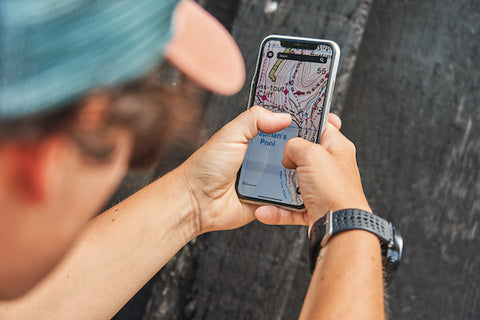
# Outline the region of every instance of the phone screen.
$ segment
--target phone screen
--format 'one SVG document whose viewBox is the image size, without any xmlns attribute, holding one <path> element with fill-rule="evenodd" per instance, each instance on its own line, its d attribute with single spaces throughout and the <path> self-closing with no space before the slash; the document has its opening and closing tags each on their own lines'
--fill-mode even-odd
<svg viewBox="0 0 480 320">
<path fill-rule="evenodd" d="M 260 48 L 260 53 L 250 98 L 249 106 L 258 105 L 274 112 L 289 113 L 292 117 L 292 122 L 289 127 L 276 133 L 268 134 L 261 132 L 249 142 L 249 146 L 237 179 L 237 190 L 241 198 L 270 203 L 296 208 L 303 208 L 303 203 L 299 189 L 295 170 L 285 168 L 281 163 L 286 142 L 293 137 L 300 137 L 316 143 L 319 138 L 326 99 L 328 95 L 330 74 L 332 65 L 333 47 L 327 43 L 307 43 L 303 46 L 301 42 L 267 39 Z"/>
</svg>

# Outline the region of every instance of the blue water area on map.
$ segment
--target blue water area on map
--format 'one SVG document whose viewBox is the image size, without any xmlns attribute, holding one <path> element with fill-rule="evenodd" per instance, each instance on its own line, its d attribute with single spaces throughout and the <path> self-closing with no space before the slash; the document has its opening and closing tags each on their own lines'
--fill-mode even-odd
<svg viewBox="0 0 480 320">
<path fill-rule="evenodd" d="M 248 150 L 243 163 L 239 179 L 238 190 L 241 195 L 249 197 L 275 201 L 283 203 L 291 204 L 292 201 L 286 183 L 286 170 L 281 163 L 286 142 L 291 138 L 298 136 L 298 127 L 293 121 L 290 126 L 285 129 L 274 134 L 267 134 L 261 133 L 250 141 Z"/>
</svg>

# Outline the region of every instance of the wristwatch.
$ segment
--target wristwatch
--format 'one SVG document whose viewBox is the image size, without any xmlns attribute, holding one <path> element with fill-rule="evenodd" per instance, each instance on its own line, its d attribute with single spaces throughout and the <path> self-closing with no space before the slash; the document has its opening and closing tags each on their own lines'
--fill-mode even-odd
<svg viewBox="0 0 480 320">
<path fill-rule="evenodd" d="M 366 230 L 376 235 L 380 240 L 382 252 L 382 258 L 384 270 L 384 284 L 386 288 L 392 283 L 401 261 L 403 248 L 403 239 L 399 231 L 389 222 L 369 212 L 357 209 L 345 209 L 339 211 L 333 212 L 329 210 L 326 215 L 315 222 L 312 227 L 310 233 L 310 250 L 311 268 L 313 272 L 320 249 L 326 245 L 331 237 L 338 233 L 351 230 Z"/>
</svg>

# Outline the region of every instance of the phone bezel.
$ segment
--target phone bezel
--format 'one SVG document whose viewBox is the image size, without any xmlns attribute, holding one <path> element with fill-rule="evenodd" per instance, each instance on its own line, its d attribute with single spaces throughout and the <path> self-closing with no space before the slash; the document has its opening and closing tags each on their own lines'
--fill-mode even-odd
<svg viewBox="0 0 480 320">
<path fill-rule="evenodd" d="M 316 143 L 318 143 L 325 129 L 330 109 L 340 56 L 340 48 L 334 41 L 323 39 L 308 38 L 291 36 L 275 35 L 270 35 L 265 37 L 260 44 L 255 71 L 252 79 L 247 109 L 251 108 L 252 106 L 258 80 L 263 54 L 265 44 L 270 41 L 289 41 L 295 43 L 301 43 L 323 45 L 329 45 L 332 49 L 332 56 L 328 82 L 327 86 L 326 97 L 319 127 L 321 134 L 318 134 Z M 236 192 L 240 200 L 244 202 L 260 205 L 272 205 L 294 211 L 305 211 L 305 207 L 303 203 L 297 206 L 249 196 L 242 195 L 238 189 L 240 174 L 242 168 L 241 166 L 238 172 L 235 186 Z"/>
</svg>

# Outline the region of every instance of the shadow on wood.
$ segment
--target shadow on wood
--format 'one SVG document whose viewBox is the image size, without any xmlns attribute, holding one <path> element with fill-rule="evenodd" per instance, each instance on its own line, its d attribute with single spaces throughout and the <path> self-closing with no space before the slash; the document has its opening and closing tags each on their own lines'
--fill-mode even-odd
<svg viewBox="0 0 480 320">
<path fill-rule="evenodd" d="M 282 0 L 275 11 L 264 10 L 270 1 L 224 1 L 220 6 L 230 5 L 219 10 L 214 1 L 201 1 L 211 12 L 221 12 L 225 23 L 232 22 L 232 33 L 242 50 L 247 66 L 247 83 L 241 92 L 232 97 L 212 96 L 205 110 L 201 134 L 208 137 L 246 108 L 247 96 L 259 43 L 264 36 L 274 33 L 326 38 L 336 40 L 342 48 L 342 60 L 332 110 L 342 114 L 344 122 L 343 132 L 356 143 L 360 169 L 368 199 L 376 213 L 394 222 L 402 231 L 406 243 L 404 260 L 396 280 L 389 291 L 391 319 L 473 319 L 480 314 L 480 260 L 479 256 L 480 186 L 480 111 L 480 63 L 479 59 L 480 45 L 480 3 L 469 1 L 374 1 L 306 1 Z M 292 319 L 297 317 L 309 280 L 306 239 L 306 230 L 299 227 L 271 227 L 253 223 L 239 230 L 208 234 L 198 238 L 177 255 L 115 319 L 271 319 Z M 157 173 L 167 170 L 186 157 L 194 148 L 183 147 L 172 155 L 174 160 L 157 169 Z"/>
</svg>

